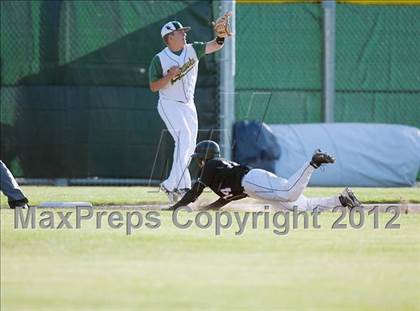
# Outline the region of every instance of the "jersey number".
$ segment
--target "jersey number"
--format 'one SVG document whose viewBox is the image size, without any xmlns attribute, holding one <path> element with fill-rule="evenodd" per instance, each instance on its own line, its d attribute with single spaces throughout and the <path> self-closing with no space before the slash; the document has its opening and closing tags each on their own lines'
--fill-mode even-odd
<svg viewBox="0 0 420 311">
<path fill-rule="evenodd" d="M 227 168 L 232 168 L 233 166 L 231 163 L 224 160 L 222 160 L 222 162 L 225 166 L 226 165 Z M 227 189 L 231 189 L 229 188 L 224 188 Z"/>
<path fill-rule="evenodd" d="M 226 188 L 220 189 L 220 192 L 224 195 L 223 198 L 223 199 L 227 199 L 233 196 L 232 192 L 231 194 L 232 190 L 230 187 L 228 187 Z"/>
</svg>

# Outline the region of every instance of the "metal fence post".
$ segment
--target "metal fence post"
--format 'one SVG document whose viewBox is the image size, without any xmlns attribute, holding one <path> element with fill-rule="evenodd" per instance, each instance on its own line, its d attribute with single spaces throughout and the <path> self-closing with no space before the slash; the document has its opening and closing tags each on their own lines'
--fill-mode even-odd
<svg viewBox="0 0 420 311">
<path fill-rule="evenodd" d="M 323 112 L 323 119 L 325 123 L 334 122 L 335 87 L 335 24 L 336 0 L 323 0 L 323 7 L 324 15 L 323 13 L 324 53 L 324 62 L 323 85 L 323 98 L 322 102 Z"/>
<path fill-rule="evenodd" d="M 221 50 L 220 65 L 220 85 L 219 89 L 220 103 L 220 127 L 221 131 L 220 142 L 221 150 L 224 158 L 231 159 L 231 150 L 232 128 L 235 118 L 235 40 L 235 1 L 221 1 L 220 6 L 220 15 L 230 11 L 233 13 L 231 19 L 231 28 L 234 35 L 225 40 L 224 48 Z"/>
</svg>

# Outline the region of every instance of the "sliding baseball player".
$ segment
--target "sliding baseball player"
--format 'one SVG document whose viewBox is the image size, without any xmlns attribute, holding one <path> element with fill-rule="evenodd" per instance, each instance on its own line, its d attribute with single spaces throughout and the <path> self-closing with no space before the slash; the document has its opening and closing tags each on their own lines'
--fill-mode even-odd
<svg viewBox="0 0 420 311">
<path fill-rule="evenodd" d="M 195 201 L 207 186 L 219 196 L 218 200 L 205 207 L 209 209 L 218 209 L 233 201 L 249 197 L 265 201 L 279 207 L 283 207 L 292 210 L 295 206 L 300 210 L 312 211 L 316 208 L 328 209 L 338 206 L 357 207 L 362 205 L 350 189 L 345 188 L 341 194 L 330 197 L 307 198 L 303 194 L 313 173 L 324 164 L 330 164 L 335 162 L 335 158 L 319 149 L 314 153 L 311 160 L 307 162 L 287 180 L 263 169 L 251 169 L 245 166 L 220 158 L 220 149 L 216 141 L 206 140 L 197 144 L 193 155 L 201 169 L 197 181 L 189 191 L 174 205 L 169 208 L 172 210 Z"/>
</svg>

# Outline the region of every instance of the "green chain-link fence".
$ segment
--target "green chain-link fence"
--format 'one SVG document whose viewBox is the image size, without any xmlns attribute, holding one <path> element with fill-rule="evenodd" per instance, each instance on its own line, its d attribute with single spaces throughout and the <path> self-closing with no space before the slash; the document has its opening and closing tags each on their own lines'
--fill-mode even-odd
<svg viewBox="0 0 420 311">
<path fill-rule="evenodd" d="M 1 155 L 18 176 L 34 177 L 49 176 L 62 177 L 97 176 L 134 177 L 150 175 L 150 168 L 135 165 L 140 154 L 153 161 L 160 131 L 163 127 L 155 110 L 156 96 L 148 90 L 147 68 L 151 58 L 163 46 L 158 33 L 163 23 L 171 19 L 180 19 L 193 27 L 188 41 L 212 39 L 213 33 L 210 26 L 216 2 L 208 1 L 0 1 L 1 95 Z M 236 7 L 236 119 L 256 119 L 271 123 L 322 122 L 321 108 L 323 58 L 322 3 L 238 3 Z M 335 120 L 339 122 L 384 122 L 420 126 L 420 22 L 420 5 L 358 5 L 338 2 L 336 9 L 336 93 Z M 201 63 L 197 90 L 201 128 L 214 128 L 217 122 L 217 68 L 214 57 L 207 56 Z"/>
<path fill-rule="evenodd" d="M 268 123 L 283 123 L 316 122 L 321 121 L 320 91 L 321 87 L 321 48 L 322 44 L 321 29 L 322 10 L 319 4 L 241 4 L 237 4 L 236 47 L 237 66 L 235 83 L 237 94 L 236 103 L 237 119 L 254 119 L 263 120 Z"/>
<path fill-rule="evenodd" d="M 321 103 L 323 51 L 322 8 L 321 3 L 274 3 L 270 4 L 248 3 L 237 3 L 237 32 L 236 111 L 238 119 L 254 119 L 263 120 L 268 123 L 287 123 L 322 122 Z M 335 121 L 340 122 L 368 122 L 405 124 L 420 127 L 420 54 L 418 46 L 420 39 L 420 5 L 360 5 L 344 3 L 338 3 L 336 9 L 336 90 Z"/>
<path fill-rule="evenodd" d="M 214 37 L 210 23 L 213 18 L 212 1 L 55 1 L 45 0 L 40 1 L 1 1 L 1 158 L 9 165 L 16 176 L 54 178 L 102 177 L 123 178 L 160 179 L 171 155 L 172 143 L 171 138 L 165 139 L 166 144 L 160 144 L 161 134 L 165 127 L 157 112 L 157 94 L 151 92 L 148 83 L 148 68 L 152 57 L 164 47 L 160 32 L 162 25 L 171 20 L 179 20 L 193 28 L 188 34 L 188 41 L 208 41 Z M 214 55 L 210 55 L 201 60 L 196 90 L 196 100 L 200 118 L 200 128 L 210 130 L 217 127 L 217 70 Z"/>
</svg>

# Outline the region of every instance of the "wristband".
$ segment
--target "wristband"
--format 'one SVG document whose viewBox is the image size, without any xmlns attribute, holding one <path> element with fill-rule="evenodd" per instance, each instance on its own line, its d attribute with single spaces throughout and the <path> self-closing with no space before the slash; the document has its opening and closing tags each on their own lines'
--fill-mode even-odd
<svg viewBox="0 0 420 311">
<path fill-rule="evenodd" d="M 222 45 L 224 44 L 225 38 L 221 37 L 216 37 L 215 41 L 216 41 L 217 44 Z"/>
</svg>

